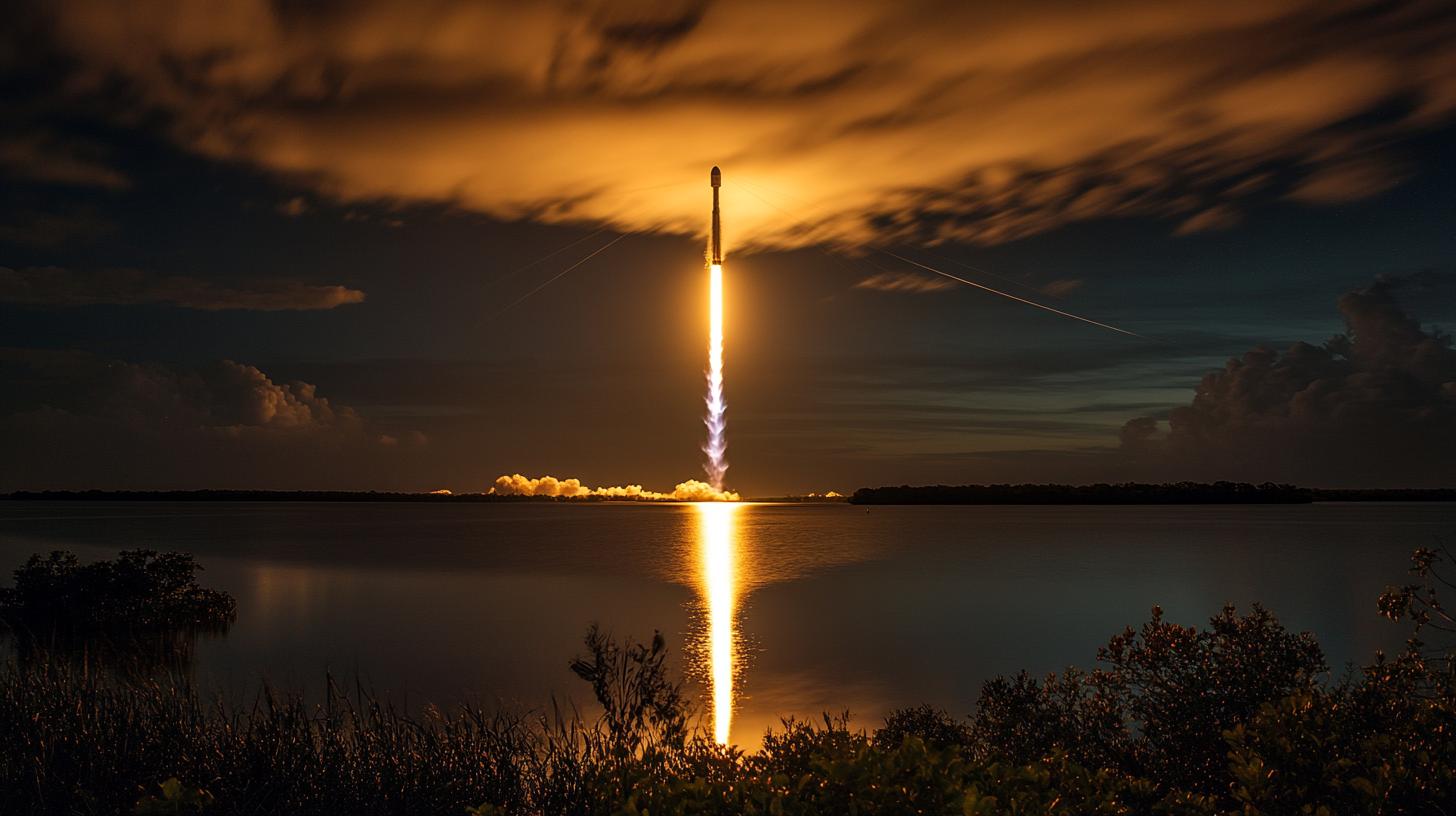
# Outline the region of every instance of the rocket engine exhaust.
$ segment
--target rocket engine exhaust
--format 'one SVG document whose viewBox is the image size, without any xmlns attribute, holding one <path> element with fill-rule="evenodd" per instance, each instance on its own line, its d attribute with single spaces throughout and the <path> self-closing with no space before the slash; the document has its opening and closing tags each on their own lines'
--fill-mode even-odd
<svg viewBox="0 0 1456 816">
<path fill-rule="evenodd" d="M 726 427 L 723 370 L 723 288 L 719 194 L 722 176 L 717 166 L 711 169 L 710 179 L 713 195 L 713 202 L 710 238 L 709 361 L 707 376 L 706 413 L 704 420 L 708 434 L 703 450 L 707 457 L 704 469 L 714 489 L 721 491 L 725 474 L 728 467 L 725 457 L 726 447 Z"/>
</svg>

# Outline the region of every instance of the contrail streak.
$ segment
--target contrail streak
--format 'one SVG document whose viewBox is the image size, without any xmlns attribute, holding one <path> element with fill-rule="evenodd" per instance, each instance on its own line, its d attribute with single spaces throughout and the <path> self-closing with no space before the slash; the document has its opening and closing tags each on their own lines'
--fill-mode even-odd
<svg viewBox="0 0 1456 816">
<path fill-rule="evenodd" d="M 490 283 L 499 283 L 515 276 L 537 265 L 541 264 L 566 251 L 607 231 L 610 227 L 602 227 L 587 235 L 581 237 L 528 263 L 494 279 Z"/>
<path fill-rule="evenodd" d="M 1146 340 L 1151 339 L 1142 335 L 1061 310 L 987 286 L 960 277 L 909 259 L 871 244 L 859 244 L 860 247 L 875 250 L 933 273 L 988 292 L 1040 309 L 1133 337 Z M 1015 281 L 957 261 L 950 261 L 973 271 L 1010 282 L 1025 289 L 1025 285 Z M 753 190 L 751 185 L 744 184 L 746 191 L 770 207 L 792 217 L 790 213 L 774 204 Z"/>
<path fill-rule="evenodd" d="M 547 280 L 497 312 L 493 317 L 497 317 L 513 308 L 562 277 L 582 265 L 624 238 L 628 235 L 622 234 Z"/>
<path fill-rule="evenodd" d="M 1061 310 L 978 283 L 966 279 L 904 257 L 887 250 L 879 249 L 880 252 L 930 272 L 1020 303 L 1126 335 L 1142 339 L 1149 339 L 1130 331 Z"/>
</svg>

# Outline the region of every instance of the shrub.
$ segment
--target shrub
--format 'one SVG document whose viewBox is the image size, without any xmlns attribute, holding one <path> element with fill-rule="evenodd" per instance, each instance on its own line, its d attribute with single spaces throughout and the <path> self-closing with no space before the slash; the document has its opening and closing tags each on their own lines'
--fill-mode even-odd
<svg viewBox="0 0 1456 816">
<path fill-rule="evenodd" d="M 875 746 L 883 749 L 896 747 L 908 737 L 916 737 L 933 749 L 967 748 L 972 744 L 973 738 L 969 727 L 953 718 L 943 710 L 927 705 L 898 709 L 888 714 L 884 726 L 876 731 L 873 739 Z"/>
<path fill-rule="evenodd" d="M 1456 568 L 1456 556 L 1448 547 L 1420 548 L 1413 553 L 1410 572 L 1420 580 L 1398 587 L 1390 587 L 1378 598 L 1378 607 L 1382 615 L 1394 621 L 1407 620 L 1412 623 L 1412 631 L 1408 646 L 1411 651 L 1421 652 L 1437 659 L 1449 660 L 1449 651 L 1441 649 L 1439 643 L 1434 651 L 1426 652 L 1427 645 L 1421 638 L 1426 635 L 1432 635 L 1446 642 L 1449 647 L 1456 632 L 1456 610 L 1449 609 L 1442 593 L 1456 590 L 1456 581 L 1449 573 Z"/>
<path fill-rule="evenodd" d="M 1228 731 L 1229 761 L 1234 780 L 1232 795 L 1248 815 L 1302 812 L 1411 814 L 1452 812 L 1456 803 L 1456 685 L 1448 668 L 1433 672 L 1419 655 L 1407 654 L 1368 667 L 1361 677 L 1330 689 L 1313 689 L 1264 705 L 1252 721 Z"/>
<path fill-rule="evenodd" d="M 1086 673 L 1071 667 L 1060 675 L 1052 674 L 1040 681 L 1023 672 L 1012 678 L 998 677 L 984 684 L 973 724 L 975 746 L 984 758 L 1027 764 L 1059 752 L 1084 765 L 1097 768 L 1122 768 L 1128 764 L 1132 736 L 1126 728 L 1126 714 Z"/>
<path fill-rule="evenodd" d="M 1097 654 L 1102 668 L 1087 674 L 1074 669 L 1039 682 L 1023 674 L 1013 679 L 994 679 L 984 687 L 975 724 L 976 734 L 988 756 L 1026 763 L 1060 750 L 1088 767 L 1115 768 L 1129 775 L 1150 778 L 1165 788 L 1214 793 L 1226 790 L 1229 781 L 1223 732 L 1248 720 L 1265 704 L 1311 688 L 1326 669 L 1321 650 L 1309 634 L 1289 634 L 1268 611 L 1256 604 L 1249 614 L 1240 617 L 1230 605 L 1212 619 L 1206 630 L 1167 623 L 1158 607 L 1139 631 L 1130 628 L 1112 638 Z"/>
<path fill-rule="evenodd" d="M 0 623 L 15 636 L 26 654 L 40 647 L 60 647 L 63 651 L 83 649 L 96 656 L 112 655 L 185 658 L 196 633 L 225 631 L 236 616 L 235 601 L 227 593 L 199 586 L 194 575 L 202 569 L 189 554 L 134 550 L 121 552 L 116 560 L 81 565 L 73 553 L 56 551 L 47 556 L 33 555 L 14 574 L 14 587 L 0 590 Z"/>
</svg>

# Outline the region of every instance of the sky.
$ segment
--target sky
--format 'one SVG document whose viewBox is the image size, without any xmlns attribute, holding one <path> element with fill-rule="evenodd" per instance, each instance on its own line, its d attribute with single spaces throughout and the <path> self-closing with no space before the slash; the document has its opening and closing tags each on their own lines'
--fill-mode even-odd
<svg viewBox="0 0 1456 816">
<path fill-rule="evenodd" d="M 16 4 L 0 53 L 0 490 L 60 488 L 487 489 L 504 473 L 663 489 L 702 475 L 709 167 L 723 167 L 729 487 L 747 496 L 850 490 L 874 484 L 1238 479 L 1336 486 L 1456 486 L 1456 142 L 1456 14 L 1446 2 L 862 2 L 510 3 L 386 0 L 352 3 L 55 0 Z M 1134 337 L 997 296 L 946 274 L 1129 332 Z"/>
</svg>

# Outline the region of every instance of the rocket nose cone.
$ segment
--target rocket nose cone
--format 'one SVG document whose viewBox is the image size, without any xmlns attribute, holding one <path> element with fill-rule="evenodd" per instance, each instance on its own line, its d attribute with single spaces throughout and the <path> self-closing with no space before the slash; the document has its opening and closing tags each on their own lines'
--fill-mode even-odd
<svg viewBox="0 0 1456 816">
<path fill-rule="evenodd" d="M 714 166 L 711 171 L 710 176 L 710 180 L 711 186 L 720 186 L 721 182 L 721 174 L 718 167 Z"/>
</svg>

